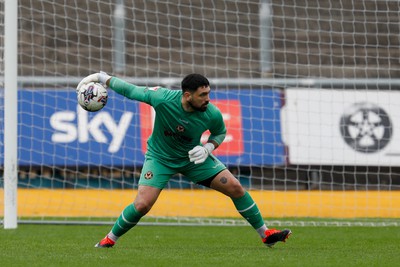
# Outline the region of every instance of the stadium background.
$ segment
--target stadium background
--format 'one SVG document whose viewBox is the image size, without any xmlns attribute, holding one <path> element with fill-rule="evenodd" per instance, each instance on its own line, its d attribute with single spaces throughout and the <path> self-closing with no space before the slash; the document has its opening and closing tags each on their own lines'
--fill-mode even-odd
<svg viewBox="0 0 400 267">
<path fill-rule="evenodd" d="M 51 120 L 54 114 L 76 115 L 68 123 L 76 123 L 78 115 L 73 90 L 79 80 L 86 75 L 103 70 L 136 83 L 177 87 L 182 76 L 190 72 L 204 73 L 215 86 L 215 98 L 223 105 L 237 107 L 227 110 L 227 114 L 242 119 L 231 125 L 231 129 L 242 129 L 228 147 L 219 155 L 249 190 L 253 191 L 265 215 L 276 217 L 299 216 L 348 218 L 367 217 L 399 217 L 400 162 L 396 159 L 396 127 L 400 119 L 396 112 L 400 56 L 399 6 L 398 1 L 198 1 L 69 1 L 40 1 L 18 0 L 18 68 L 20 95 L 19 106 L 19 142 L 19 215 L 25 217 L 115 216 L 134 194 L 143 156 L 143 141 L 151 125 L 143 126 L 144 121 L 149 121 L 151 111 L 113 96 L 106 108 L 116 124 L 130 110 L 134 116 L 147 116 L 147 120 L 140 117 L 133 123 L 122 149 L 115 153 L 109 153 L 110 134 L 102 130 L 108 142 L 99 141 L 91 131 L 85 144 L 76 135 L 74 141 L 54 142 L 54 134 L 69 133 L 64 129 L 52 127 Z M 319 116 L 321 109 L 305 116 L 310 124 L 308 135 L 299 135 L 298 128 L 284 133 L 281 120 L 291 118 L 300 110 L 282 111 L 286 104 L 295 102 L 307 106 L 330 105 L 333 114 L 339 106 L 347 101 L 358 104 L 356 100 L 371 101 L 376 91 L 379 97 L 389 92 L 391 96 L 375 98 L 375 105 L 383 108 L 390 124 L 379 125 L 386 130 L 390 128 L 390 136 L 374 142 L 374 151 L 351 150 L 345 143 L 338 145 L 336 137 L 317 128 L 310 120 L 331 122 L 329 114 Z M 188 183 L 178 176 L 169 183 L 165 198 L 153 212 L 154 217 L 199 216 L 235 217 L 231 207 L 216 195 Z M 306 146 L 290 147 L 305 140 L 312 142 L 315 137 L 332 144 L 318 152 Z M 342 162 L 333 156 L 329 160 L 303 156 L 313 153 L 331 155 L 350 155 L 350 159 Z M 196 197 L 212 201 L 203 210 L 193 211 Z M 105 203 L 95 201 L 105 190 L 117 195 Z M 313 93 L 328 89 L 327 99 Z M 308 97 L 320 98 L 320 103 L 308 102 Z M 183 197 L 189 203 L 183 209 L 180 205 Z M 95 119 L 96 113 L 88 116 L 88 123 Z M 186 210 L 184 214 L 173 213 L 178 210 Z M 0 71 L 4 76 L 4 60 Z M 298 97 L 306 91 L 307 98 Z M 352 92 L 351 97 L 341 92 Z M 345 102 L 335 100 L 347 97 Z M 334 147 L 342 148 L 338 154 Z M 115 198 L 121 198 L 114 206 Z"/>
</svg>

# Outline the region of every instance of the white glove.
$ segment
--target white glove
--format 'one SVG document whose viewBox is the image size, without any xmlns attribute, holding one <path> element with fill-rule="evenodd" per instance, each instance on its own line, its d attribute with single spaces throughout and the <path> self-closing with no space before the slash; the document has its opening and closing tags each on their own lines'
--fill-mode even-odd
<svg viewBox="0 0 400 267">
<path fill-rule="evenodd" d="M 100 83 L 106 86 L 106 84 L 107 80 L 111 78 L 111 76 L 104 72 L 99 72 L 101 73 L 95 73 L 88 76 L 81 80 L 76 89 L 77 94 L 78 93 L 81 86 L 82 86 L 91 82 Z"/>
<path fill-rule="evenodd" d="M 198 164 L 203 163 L 215 148 L 215 146 L 211 143 L 207 143 L 203 146 L 198 145 L 188 152 L 189 156 L 190 162 L 195 162 L 193 163 Z"/>
</svg>

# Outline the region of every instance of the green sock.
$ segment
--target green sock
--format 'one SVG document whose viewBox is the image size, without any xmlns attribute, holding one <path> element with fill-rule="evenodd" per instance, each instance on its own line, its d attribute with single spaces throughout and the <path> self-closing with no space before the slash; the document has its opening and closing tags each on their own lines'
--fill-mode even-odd
<svg viewBox="0 0 400 267">
<path fill-rule="evenodd" d="M 124 209 L 119 217 L 115 223 L 111 231 L 115 236 L 119 237 L 121 236 L 136 225 L 143 215 L 137 211 L 134 205 L 135 204 L 130 204 Z"/>
<path fill-rule="evenodd" d="M 258 229 L 264 225 L 264 221 L 258 208 L 256 204 L 248 192 L 246 192 L 245 195 L 239 198 L 235 199 L 231 198 L 236 208 L 241 215 L 251 224 L 253 228 L 257 230 Z"/>
</svg>

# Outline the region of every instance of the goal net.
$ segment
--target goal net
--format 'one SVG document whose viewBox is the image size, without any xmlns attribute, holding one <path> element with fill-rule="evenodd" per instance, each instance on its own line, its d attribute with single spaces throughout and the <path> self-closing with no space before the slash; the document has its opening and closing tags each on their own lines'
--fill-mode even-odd
<svg viewBox="0 0 400 267">
<path fill-rule="evenodd" d="M 125 206 L 133 201 L 146 149 L 146 140 L 151 133 L 154 114 L 148 105 L 126 99 L 110 91 L 107 106 L 99 112 L 89 113 L 78 107 L 74 88 L 82 78 L 92 73 L 104 71 L 138 85 L 161 86 L 178 89 L 183 76 L 195 72 L 203 74 L 209 78 L 212 88 L 211 99 L 222 111 L 228 132 L 224 144 L 214 152 L 252 194 L 268 224 L 279 223 L 280 218 L 290 217 L 302 222 L 307 217 L 351 220 L 392 221 L 400 217 L 400 106 L 400 62 L 399 1 L 330 1 L 326 0 L 288 1 L 265 0 L 257 1 L 180 1 L 18 0 L 18 220 L 48 222 L 113 222 Z M 154 207 L 143 221 L 151 223 L 237 224 L 244 223 L 228 197 L 191 183 L 178 173 L 170 181 Z M 0 143 L 4 146 L 4 89 L 3 82 L 0 89 Z M 4 20 L 0 19 L 0 52 L 4 56 Z M 4 190 L 0 190 L 0 217 L 4 214 Z M 0 150 L 0 168 L 3 175 L 5 154 Z M 3 80 L 6 63 L 1 56 L 0 73 Z M 0 1 L 0 11 L 4 16 L 4 1 Z M 8 177 L 1 176 L 1 187 Z M 201 140 L 207 140 L 207 131 Z"/>
</svg>

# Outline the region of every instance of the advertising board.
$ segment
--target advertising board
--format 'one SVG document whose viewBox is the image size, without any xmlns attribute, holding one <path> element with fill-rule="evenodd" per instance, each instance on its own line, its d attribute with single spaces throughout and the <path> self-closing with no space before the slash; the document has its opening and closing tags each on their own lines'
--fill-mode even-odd
<svg viewBox="0 0 400 267">
<path fill-rule="evenodd" d="M 73 166 L 87 165 L 120 166 L 142 165 L 146 148 L 146 141 L 152 130 L 152 108 L 146 104 L 127 99 L 109 90 L 109 97 L 107 105 L 101 110 L 97 112 L 87 112 L 77 105 L 76 94 L 74 90 L 28 90 L 20 89 L 19 94 L 18 117 L 19 147 L 18 156 L 20 165 Z M 280 115 L 281 95 L 279 90 L 257 90 L 234 89 L 230 90 L 215 90 L 211 92 L 211 100 L 221 109 L 227 128 L 227 134 L 224 144 L 214 152 L 225 164 L 244 165 L 280 165 L 285 163 L 284 146 L 281 140 L 280 123 Z M 207 138 L 209 133 L 205 132 L 202 138 L 203 143 Z M 0 137 L 3 141 L 3 134 L 0 130 Z M 1 163 L 5 160 L 0 157 Z"/>
</svg>

